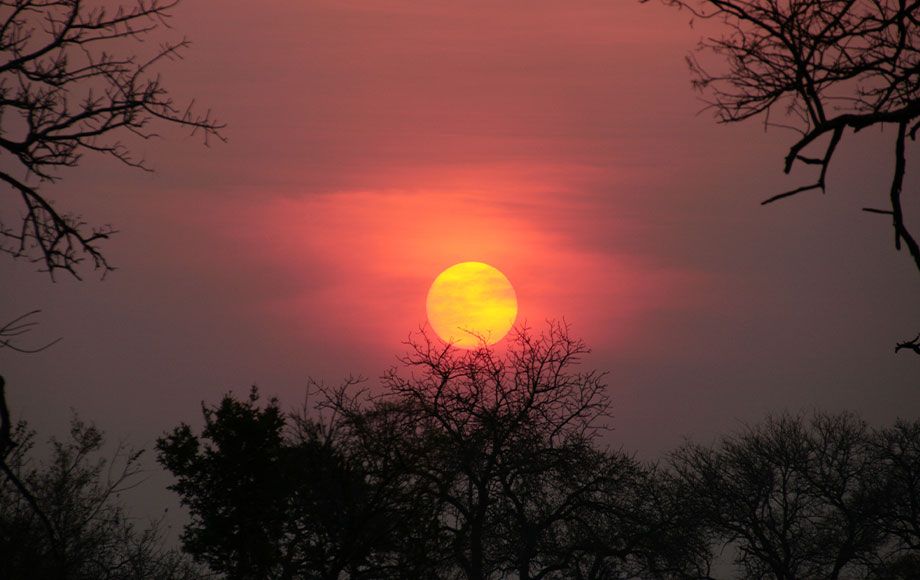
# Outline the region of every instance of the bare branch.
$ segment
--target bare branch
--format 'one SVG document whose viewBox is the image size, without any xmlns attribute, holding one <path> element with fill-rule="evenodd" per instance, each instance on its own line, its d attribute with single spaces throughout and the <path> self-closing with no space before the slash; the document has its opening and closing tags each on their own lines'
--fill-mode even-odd
<svg viewBox="0 0 920 580">
<path fill-rule="evenodd" d="M 901 342 L 896 345 L 895 350 L 896 353 L 903 349 L 910 350 L 914 351 L 916 354 L 920 355 L 920 334 L 918 334 L 913 340 Z"/>
<path fill-rule="evenodd" d="M 785 198 L 807 191 L 815 189 L 823 189 L 823 185 L 819 182 L 817 183 L 796 188 L 790 191 L 775 195 L 761 202 L 761 205 L 766 205 Z"/>
<path fill-rule="evenodd" d="M 39 323 L 26 319 L 41 312 L 40 310 L 33 310 L 13 319 L 0 327 L 0 349 L 7 348 L 20 353 L 37 353 L 49 348 L 61 340 L 60 337 L 39 347 L 31 348 L 25 348 L 13 343 L 13 338 L 21 336 L 31 331 Z"/>
<path fill-rule="evenodd" d="M 164 59 L 180 59 L 189 41 L 163 42 L 149 58 L 114 51 L 125 50 L 125 41 L 142 42 L 159 29 L 168 28 L 168 20 L 178 0 L 127 0 L 113 11 L 102 8 L 88 8 L 82 1 L 1 0 L 0 5 L 0 115 L 10 122 L 0 129 L 0 151 L 17 160 L 24 175 L 49 183 L 59 179 L 59 169 L 77 166 L 84 152 L 106 154 L 129 166 L 149 171 L 143 160 L 136 159 L 118 135 L 133 135 L 144 140 L 156 135 L 148 127 L 159 122 L 184 127 L 208 143 L 211 138 L 225 139 L 221 132 L 224 127 L 209 111 L 196 112 L 193 101 L 184 108 L 175 104 L 154 70 Z M 110 226 L 91 227 L 78 218 L 71 218 L 55 210 L 47 197 L 8 170 L 2 170 L 0 177 L 11 188 L 6 203 L 23 208 L 21 225 L 0 223 L 0 251 L 40 263 L 52 275 L 59 269 L 79 278 L 78 269 L 85 256 L 90 256 L 93 267 L 104 274 L 112 269 L 97 244 L 115 232 Z"/>
<path fill-rule="evenodd" d="M 895 148 L 895 167 L 890 191 L 893 225 L 895 232 L 895 248 L 900 250 L 902 240 L 911 255 L 919 272 L 920 270 L 920 246 L 906 226 L 904 220 L 901 199 L 906 162 L 905 155 L 905 138 L 908 121 L 902 121 L 898 126 Z"/>
<path fill-rule="evenodd" d="M 788 174 L 796 164 L 819 167 L 818 180 L 772 196 L 761 202 L 763 206 L 814 189 L 825 193 L 829 166 L 845 133 L 892 124 L 897 127 L 887 209 L 864 208 L 866 212 L 892 216 L 895 250 L 906 248 L 916 269 L 920 274 L 920 245 L 904 215 L 902 200 L 906 163 L 905 142 L 908 134 L 912 140 L 920 128 L 920 0 L 805 0 L 788 2 L 773 0 L 662 0 L 666 4 L 689 10 L 693 16 L 721 22 L 725 33 L 703 39 L 696 53 L 689 58 L 693 86 L 704 93 L 719 122 L 740 122 L 763 114 L 765 126 L 790 128 L 799 134 L 784 157 L 783 171 Z M 712 55 L 722 60 L 721 67 L 703 66 L 699 54 Z M 810 153 L 819 148 L 825 135 L 830 137 L 820 154 Z"/>
</svg>

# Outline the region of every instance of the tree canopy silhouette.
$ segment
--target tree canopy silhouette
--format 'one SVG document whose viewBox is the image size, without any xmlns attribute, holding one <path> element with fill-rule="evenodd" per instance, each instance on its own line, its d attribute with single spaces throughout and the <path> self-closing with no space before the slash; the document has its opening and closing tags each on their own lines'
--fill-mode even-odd
<svg viewBox="0 0 920 580">
<path fill-rule="evenodd" d="M 109 457 L 103 457 L 104 435 L 97 428 L 74 417 L 67 438 L 50 440 L 50 452 L 41 455 L 34 450 L 35 435 L 23 421 L 13 423 L 5 398 L 4 381 L 0 376 L 0 578 L 7 580 L 45 579 L 52 580 L 193 580 L 201 577 L 199 570 L 182 554 L 165 546 L 157 521 L 142 529 L 118 499 L 119 494 L 138 485 L 140 452 L 121 446 Z"/>
<path fill-rule="evenodd" d="M 41 264 L 52 275 L 60 269 L 78 277 L 78 264 L 88 257 L 103 273 L 112 269 L 98 244 L 115 232 L 111 226 L 90 226 L 77 214 L 62 212 L 33 182 L 57 182 L 60 168 L 75 167 L 86 152 L 106 154 L 128 165 L 149 170 L 142 159 L 137 159 L 120 139 L 131 135 L 145 139 L 154 135 L 152 125 L 157 122 L 183 126 L 207 138 L 221 136 L 222 125 L 209 112 L 197 113 L 191 105 L 181 107 L 175 104 L 154 69 L 164 60 L 178 58 L 189 44 L 187 40 L 162 42 L 148 55 L 131 54 L 130 49 L 141 50 L 156 31 L 168 26 L 168 19 L 179 0 L 136 0 L 121 4 L 99 3 L 95 5 L 79 0 L 0 0 L 0 159 L 8 160 L 0 172 L 0 179 L 7 187 L 1 207 L 22 213 L 18 220 L 0 215 L 0 250 Z"/>
<path fill-rule="evenodd" d="M 709 444 L 687 442 L 659 464 L 648 464 L 600 444 L 610 410 L 602 373 L 578 368 L 587 348 L 558 322 L 538 334 L 519 328 L 505 344 L 464 351 L 429 337 L 424 331 L 408 340 L 408 353 L 374 385 L 351 379 L 336 388 L 312 383 L 308 393 L 315 407 L 284 414 L 274 398 L 262 404 L 255 388 L 243 401 L 229 394 L 215 407 L 203 406 L 205 426 L 200 435 L 184 424 L 158 440 L 159 460 L 176 476 L 175 490 L 192 514 L 183 536 L 185 550 L 228 579 L 338 579 L 715 580 L 729 567 L 742 580 L 914 580 L 920 553 L 920 421 L 896 421 L 892 426 L 873 429 L 852 413 L 773 416 Z"/>
<path fill-rule="evenodd" d="M 906 217 L 902 200 L 907 163 L 907 140 L 914 140 L 920 127 L 920 3 L 913 0 L 802 0 L 783 2 L 772 0 L 662 0 L 667 4 L 686 9 L 695 17 L 720 21 L 725 29 L 724 34 L 703 39 L 696 54 L 688 58 L 695 86 L 701 91 L 721 122 L 730 123 L 761 117 L 765 126 L 789 128 L 798 133 L 784 158 L 784 172 L 789 173 L 796 164 L 817 167 L 817 180 L 763 200 L 767 204 L 812 190 L 825 191 L 827 174 L 842 138 L 871 127 L 890 126 L 892 171 L 884 207 L 864 207 L 865 211 L 891 217 L 895 249 L 905 249 L 920 273 L 920 246 L 914 228 Z M 915 340 L 898 343 L 896 350 L 907 349 L 920 353 L 920 335 Z M 712 54 L 725 61 L 713 67 L 700 61 L 699 54 Z"/>
<path fill-rule="evenodd" d="M 716 551 L 735 554 L 741 579 L 840 580 L 852 578 L 916 578 L 913 566 L 919 559 L 917 506 L 920 466 L 917 436 L 920 422 L 897 421 L 894 427 L 872 430 L 853 414 L 814 413 L 811 417 L 783 414 L 724 437 L 712 446 L 688 443 L 671 455 L 677 484 L 687 489 L 687 511 L 709 528 Z"/>
<path fill-rule="evenodd" d="M 216 408 L 204 407 L 205 427 L 199 437 L 185 424 L 158 440 L 160 460 L 177 478 L 174 488 L 193 516 L 183 538 L 188 551 L 228 578 L 393 578 L 542 579 L 682 578 L 706 566 L 709 554 L 699 526 L 679 516 L 679 506 L 658 470 L 598 444 L 609 406 L 602 373 L 577 369 L 588 348 L 561 323 L 553 323 L 541 334 L 519 329 L 500 352 L 488 346 L 464 351 L 421 333 L 408 342 L 409 351 L 373 391 L 354 380 L 332 389 L 314 383 L 322 416 L 281 414 L 275 400 L 260 408 L 255 391 L 246 402 L 227 396 Z M 266 556 L 261 568 L 249 563 Z"/>
<path fill-rule="evenodd" d="M 202 406 L 206 425 L 199 437 L 185 424 L 158 441 L 159 461 L 178 478 L 172 487 L 189 509 L 192 518 L 181 537 L 186 551 L 215 571 L 233 580 L 284 578 L 338 578 L 344 572 L 359 578 L 383 567 L 377 554 L 393 541 L 387 534 L 395 532 L 396 514 L 382 512 L 380 505 L 387 493 L 385 482 L 375 482 L 351 464 L 350 459 L 308 420 L 298 429 L 273 398 L 261 406 L 255 387 L 244 401 L 227 395 L 216 408 Z"/>
</svg>

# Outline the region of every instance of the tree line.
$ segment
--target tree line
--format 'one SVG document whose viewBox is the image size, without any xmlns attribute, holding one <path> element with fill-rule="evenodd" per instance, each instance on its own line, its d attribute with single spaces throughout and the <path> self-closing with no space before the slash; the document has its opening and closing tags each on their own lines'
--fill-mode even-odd
<svg viewBox="0 0 920 580">
<path fill-rule="evenodd" d="M 642 462 L 631 453 L 602 444 L 611 409 L 603 374 L 578 366 L 587 349 L 562 323 L 552 323 L 540 334 L 520 329 L 502 353 L 489 346 L 466 352 L 421 334 L 409 342 L 409 351 L 373 390 L 356 379 L 335 387 L 311 384 L 312 404 L 288 413 L 275 398 L 263 399 L 255 387 L 244 397 L 228 394 L 216 405 L 202 404 L 203 428 L 182 424 L 165 433 L 156 443 L 157 460 L 176 477 L 172 486 L 191 516 L 181 536 L 182 553 L 165 546 L 154 528 L 141 530 L 116 502 L 117 491 L 134 481 L 137 452 L 123 452 L 115 470 L 96 456 L 103 437 L 93 426 L 75 421 L 69 441 L 53 441 L 50 459 L 42 464 L 29 459 L 30 438 L 24 426 L 12 427 L 4 404 L 0 489 L 0 578 L 178 578 L 217 577 L 232 579 L 617 579 L 908 580 L 920 571 L 920 419 L 873 429 L 852 413 L 779 414 L 707 444 L 687 441 L 659 462 Z"/>
</svg>

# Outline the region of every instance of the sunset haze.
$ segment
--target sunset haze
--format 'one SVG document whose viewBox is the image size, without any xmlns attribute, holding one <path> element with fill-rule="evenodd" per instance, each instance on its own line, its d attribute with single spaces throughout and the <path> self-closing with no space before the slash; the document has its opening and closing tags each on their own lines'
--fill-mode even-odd
<svg viewBox="0 0 920 580">
<path fill-rule="evenodd" d="M 812 177 L 804 170 L 783 175 L 783 159 L 794 133 L 758 124 L 718 125 L 690 84 L 685 57 L 711 25 L 656 3 L 610 0 L 516 2 L 294 1 L 259 2 L 198 0 L 180 3 L 165 34 L 193 41 L 183 60 L 162 63 L 162 80 L 180 105 L 194 99 L 227 123 L 227 143 L 208 143 L 168 126 L 156 140 L 124 140 L 157 170 L 152 175 L 89 154 L 56 183 L 40 185 L 61 209 L 119 230 L 103 247 L 116 269 L 101 281 L 88 269 L 82 282 L 60 275 L 54 284 L 32 264 L 0 256 L 0 318 L 41 308 L 40 325 L 27 338 L 37 344 L 63 338 L 52 348 L 32 356 L 0 351 L 11 409 L 42 433 L 62 432 L 72 407 L 113 435 L 143 446 L 182 421 L 199 422 L 200 404 L 255 385 L 292 407 L 303 404 L 309 378 L 334 385 L 347 376 L 366 377 L 368 388 L 407 349 L 403 342 L 427 323 L 426 296 L 435 277 L 449 265 L 476 260 L 495 266 L 511 281 L 517 301 L 516 324 L 539 330 L 550 320 L 564 320 L 593 351 L 580 364 L 605 371 L 613 411 L 607 443 L 656 459 L 689 436 L 704 440 L 773 412 L 811 408 L 857 411 L 872 423 L 920 415 L 920 357 L 894 351 L 894 344 L 920 332 L 920 278 L 905 254 L 894 251 L 889 219 L 860 211 L 886 195 L 890 169 L 888 134 L 869 129 L 842 145 L 828 178 L 827 195 L 812 192 L 762 208 L 760 201 Z M 916 196 L 905 206 L 911 220 L 920 223 Z M 920 187 L 920 172 L 910 165 L 908 187 Z"/>
</svg>

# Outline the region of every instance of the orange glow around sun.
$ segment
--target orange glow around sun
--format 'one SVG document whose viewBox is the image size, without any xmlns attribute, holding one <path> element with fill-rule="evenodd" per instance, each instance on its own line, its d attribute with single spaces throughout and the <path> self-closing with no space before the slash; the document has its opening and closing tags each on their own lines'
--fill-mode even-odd
<svg viewBox="0 0 920 580">
<path fill-rule="evenodd" d="M 450 267 L 439 274 L 432 284 L 427 296 L 426 309 L 431 326 L 440 338 L 462 348 L 474 348 L 483 344 L 494 344 L 503 338 L 513 325 L 517 314 L 517 300 L 515 292 L 509 281 L 498 269 L 480 262 L 464 262 Z"/>
</svg>

